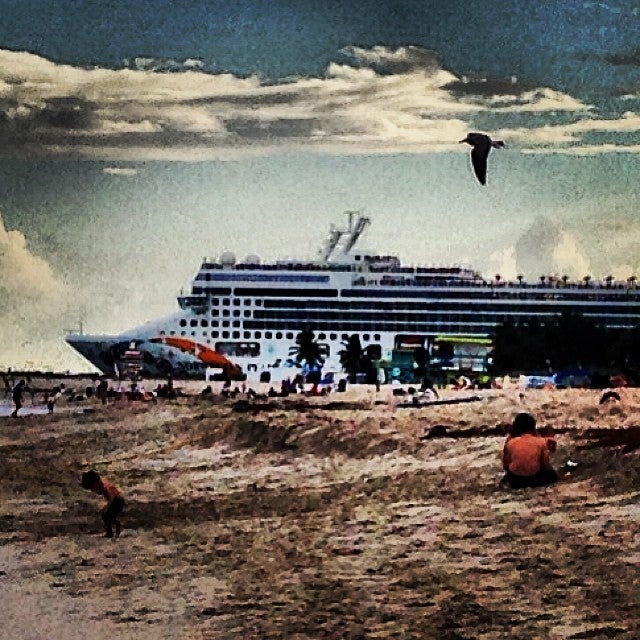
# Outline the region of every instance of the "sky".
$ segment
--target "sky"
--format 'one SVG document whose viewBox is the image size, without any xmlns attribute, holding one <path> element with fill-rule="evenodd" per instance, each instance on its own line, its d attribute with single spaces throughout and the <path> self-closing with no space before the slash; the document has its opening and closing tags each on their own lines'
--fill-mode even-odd
<svg viewBox="0 0 640 640">
<path fill-rule="evenodd" d="M 82 370 L 88 365 L 64 343 L 65 332 L 82 322 L 86 333 L 116 333 L 176 310 L 176 296 L 195 274 L 202 259 L 232 249 L 239 259 L 251 253 L 266 259 L 314 256 L 331 223 L 342 224 L 345 210 L 362 210 L 373 222 L 361 244 L 421 264 L 466 264 L 491 277 L 538 279 L 542 274 L 620 278 L 639 274 L 640 52 L 640 1 L 557 0 L 543 3 L 478 0 L 269 1 L 69 0 L 0 0 L 0 279 L 0 366 Z M 491 153 L 486 187 L 473 179 L 467 146 L 458 143 L 470 131 L 484 131 L 507 145 Z"/>
</svg>

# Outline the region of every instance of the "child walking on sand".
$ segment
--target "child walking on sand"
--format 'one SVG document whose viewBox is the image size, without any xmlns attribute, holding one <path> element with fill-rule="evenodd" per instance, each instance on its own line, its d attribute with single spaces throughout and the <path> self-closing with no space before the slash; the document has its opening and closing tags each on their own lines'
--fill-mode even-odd
<svg viewBox="0 0 640 640">
<path fill-rule="evenodd" d="M 120 537 L 121 527 L 119 516 L 123 509 L 125 502 L 119 489 L 112 483 L 100 477 L 98 473 L 93 469 L 82 474 L 81 483 L 81 487 L 94 492 L 106 498 L 107 502 L 100 512 L 104 524 L 106 537 L 111 538 L 114 536 L 113 527 L 115 524 L 115 538 Z"/>
</svg>

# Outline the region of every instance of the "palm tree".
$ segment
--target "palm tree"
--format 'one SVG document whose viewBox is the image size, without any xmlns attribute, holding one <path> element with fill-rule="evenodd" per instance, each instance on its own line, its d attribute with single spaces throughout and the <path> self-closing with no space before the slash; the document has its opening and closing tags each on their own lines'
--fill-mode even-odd
<svg viewBox="0 0 640 640">
<path fill-rule="evenodd" d="M 356 376 L 362 369 L 364 351 L 363 351 L 359 336 L 357 334 L 353 334 L 349 337 L 347 342 L 343 342 L 344 349 L 339 352 L 340 362 L 343 368 L 348 375 L 350 383 L 356 383 Z"/>
<path fill-rule="evenodd" d="M 565 274 L 566 275 L 563 275 L 561 279 L 563 283 L 563 284 L 566 288 L 569 278 L 569 276 Z"/>
<path fill-rule="evenodd" d="M 583 281 L 586 288 L 587 287 L 590 285 L 591 277 L 591 276 L 587 274 L 583 277 Z"/>
<path fill-rule="evenodd" d="M 544 285 L 546 280 L 546 276 L 545 275 L 541 275 L 540 278 L 541 285 Z"/>
<path fill-rule="evenodd" d="M 522 274 L 518 274 L 517 277 L 517 279 L 519 283 L 521 286 L 524 279 L 524 275 Z"/>
<path fill-rule="evenodd" d="M 607 288 L 611 288 L 612 282 L 614 281 L 614 277 L 611 275 L 607 275 L 605 279 Z"/>
<path fill-rule="evenodd" d="M 309 370 L 313 371 L 322 367 L 324 360 L 320 352 L 320 347 L 315 338 L 314 333 L 308 325 L 296 336 L 296 345 L 289 348 L 290 355 L 294 356 L 297 363 L 300 364 L 304 362 Z"/>
<path fill-rule="evenodd" d="M 628 283 L 631 288 L 635 288 L 635 284 L 637 280 L 637 278 L 635 275 L 631 275 L 627 280 Z"/>
</svg>

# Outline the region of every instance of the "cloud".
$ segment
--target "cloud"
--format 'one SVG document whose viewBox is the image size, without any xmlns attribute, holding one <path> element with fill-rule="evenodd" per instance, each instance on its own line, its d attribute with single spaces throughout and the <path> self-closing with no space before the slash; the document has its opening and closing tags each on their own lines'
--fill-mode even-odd
<svg viewBox="0 0 640 640">
<path fill-rule="evenodd" d="M 498 273 L 503 280 L 514 281 L 518 275 L 516 251 L 515 247 L 511 246 L 494 252 L 489 256 L 486 268 L 484 270 L 487 278 L 492 279 Z"/>
<path fill-rule="evenodd" d="M 562 275 L 567 275 L 575 279 L 581 278 L 590 272 L 591 267 L 585 251 L 578 240 L 572 232 L 563 229 L 558 236 L 555 245 L 551 247 L 552 263 L 555 270 Z"/>
<path fill-rule="evenodd" d="M 586 51 L 575 53 L 574 56 L 577 60 L 584 62 L 594 61 L 603 62 L 612 66 L 640 66 L 640 47 L 636 47 L 625 50 L 604 52 Z M 636 17 L 640 12 L 640 7 L 634 7 L 630 13 Z"/>
<path fill-rule="evenodd" d="M 437 52 L 417 46 L 407 46 L 394 49 L 382 46 L 375 46 L 369 49 L 355 46 L 348 46 L 340 50 L 343 55 L 350 56 L 357 65 L 366 65 L 381 75 L 392 74 L 405 74 L 413 71 L 420 70 L 432 73 L 442 71 L 442 60 Z"/>
<path fill-rule="evenodd" d="M 592 274 L 590 261 L 586 251 L 576 233 L 545 217 L 539 217 L 520 237 L 515 244 L 495 251 L 488 256 L 483 271 L 486 278 L 493 279 L 497 273 L 504 280 L 514 281 L 521 274 L 528 282 L 537 282 L 541 276 L 554 276 L 560 278 L 566 275 L 574 281 L 578 281 L 588 274 Z"/>
<path fill-rule="evenodd" d="M 625 281 L 629 278 L 638 273 L 630 264 L 621 264 L 615 266 L 611 271 L 611 275 L 617 280 L 621 281 Z"/>
<path fill-rule="evenodd" d="M 591 217 L 583 219 L 579 231 L 585 242 L 595 240 L 592 261 L 597 267 L 597 273 L 603 275 L 611 274 L 618 279 L 624 280 L 631 275 L 640 275 L 640 264 L 637 248 L 640 241 L 640 224 L 635 213 L 621 210 L 614 200 L 608 208 L 606 219 L 601 212 L 594 212 Z"/>
<path fill-rule="evenodd" d="M 537 88 L 521 82 L 514 76 L 508 79 L 472 78 L 463 77 L 455 80 L 448 84 L 447 88 L 455 95 L 461 98 L 475 97 L 483 100 L 485 107 L 493 113 L 512 113 L 579 112 L 589 111 L 592 107 L 569 95 L 547 87 Z"/>
<path fill-rule="evenodd" d="M 622 134 L 627 136 L 640 135 L 640 115 L 630 111 L 624 113 L 621 117 L 608 119 L 601 119 L 591 116 L 569 123 L 557 125 L 546 125 L 532 128 L 502 129 L 496 134 L 513 142 L 532 146 L 528 149 L 522 149 L 526 153 L 557 153 L 573 155 L 592 155 L 598 153 L 623 152 L 634 153 L 640 152 L 640 137 L 637 143 L 603 142 L 598 144 L 585 142 L 585 135 L 596 133 L 612 136 Z"/>
<path fill-rule="evenodd" d="M 322 77 L 293 78 L 272 83 L 259 78 L 207 73 L 191 61 L 159 61 L 154 58 L 138 58 L 126 69 L 81 68 L 57 63 L 29 53 L 0 50 L 0 146 L 5 154 L 33 156 L 57 154 L 115 161 L 157 159 L 194 161 L 245 154 L 262 154 L 297 148 L 340 153 L 379 153 L 460 150 L 457 143 L 481 116 L 489 115 L 506 118 L 513 114 L 528 114 L 535 119 L 548 112 L 568 112 L 580 117 L 591 108 L 573 97 L 548 87 L 525 86 L 514 78 L 507 81 L 478 78 L 471 80 L 444 68 L 438 53 L 415 46 L 399 47 L 347 47 L 340 52 L 343 61 L 330 63 Z M 545 146 L 577 140 L 580 133 L 551 128 L 540 142 Z M 519 137 L 536 142 L 536 133 L 528 137 L 524 128 Z"/>
<path fill-rule="evenodd" d="M 20 231 L 7 229 L 0 214 L 0 325 L 4 329 L 0 333 L 0 366 L 58 367 L 79 360 L 70 356 L 68 347 L 62 341 L 69 294 L 69 288 L 54 273 L 48 262 L 30 250 L 25 236 Z"/>
<path fill-rule="evenodd" d="M 631 51 L 605 54 L 603 58 L 606 62 L 614 66 L 636 66 L 640 65 L 640 49 L 636 48 Z"/>
<path fill-rule="evenodd" d="M 545 217 L 539 217 L 523 234 L 515 245 L 515 259 L 518 272 L 524 274 L 528 280 L 536 280 L 543 275 L 552 275 L 560 277 L 566 275 L 573 279 L 578 280 L 591 273 L 591 265 L 586 251 L 573 231 L 564 228 L 559 224 Z"/>
<path fill-rule="evenodd" d="M 554 154 L 578 156 L 591 156 L 609 153 L 629 153 L 633 154 L 640 153 L 640 144 L 633 145 L 629 145 L 606 143 L 608 144 L 588 145 L 558 147 L 522 149 L 522 152 L 528 154 Z"/>
<path fill-rule="evenodd" d="M 131 177 L 137 175 L 138 171 L 137 169 L 129 167 L 105 167 L 102 172 L 109 175 L 121 176 L 126 177 Z"/>
<path fill-rule="evenodd" d="M 601 10 L 609 13 L 616 14 L 621 14 L 622 10 L 621 8 L 612 4 L 607 3 L 599 1 L 588 1 L 583 3 L 583 8 L 588 9 Z M 633 8 L 631 12 L 633 16 L 637 14 L 637 9 Z"/>
<path fill-rule="evenodd" d="M 529 91 L 525 91 L 518 96 L 504 96 L 495 98 L 490 102 L 494 112 L 501 113 L 530 112 L 537 113 L 566 111 L 571 112 L 589 111 L 592 107 L 575 98 L 561 92 L 548 88 L 542 88 Z"/>
<path fill-rule="evenodd" d="M 56 279 L 49 265 L 46 261 L 30 252 L 28 248 L 25 236 L 17 230 L 7 230 L 0 214 L 0 285 L 2 292 L 0 299 L 0 309 L 9 309 L 13 304 L 22 300 L 36 301 L 41 299 L 59 296 L 61 292 L 61 285 Z"/>
<path fill-rule="evenodd" d="M 172 72 L 180 72 L 192 70 L 199 70 L 204 68 L 204 60 L 199 58 L 187 58 L 182 60 L 171 58 L 148 56 L 137 56 L 123 61 L 127 68 L 143 71 Z"/>
</svg>

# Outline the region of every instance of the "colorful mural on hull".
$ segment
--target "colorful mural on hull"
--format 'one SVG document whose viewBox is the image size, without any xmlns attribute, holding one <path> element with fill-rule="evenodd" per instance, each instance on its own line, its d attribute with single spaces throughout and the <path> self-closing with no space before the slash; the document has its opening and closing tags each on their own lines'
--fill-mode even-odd
<svg viewBox="0 0 640 640">
<path fill-rule="evenodd" d="M 104 374 L 112 376 L 120 376 L 121 372 L 120 364 L 126 352 L 133 348 L 142 354 L 142 365 L 141 374 L 145 377 L 164 377 L 170 374 L 177 378 L 204 378 L 208 368 L 220 369 L 223 377 L 235 380 L 245 379 L 242 368 L 228 358 L 205 345 L 186 338 L 159 336 L 148 339 L 98 336 L 68 336 L 67 341 Z"/>
<path fill-rule="evenodd" d="M 232 377 L 242 374 L 242 369 L 227 357 L 219 353 L 207 346 L 187 338 L 171 337 L 162 336 L 151 340 L 152 343 L 159 343 L 175 347 L 186 353 L 192 354 L 208 367 L 217 368 L 222 369 L 224 373 Z"/>
</svg>

